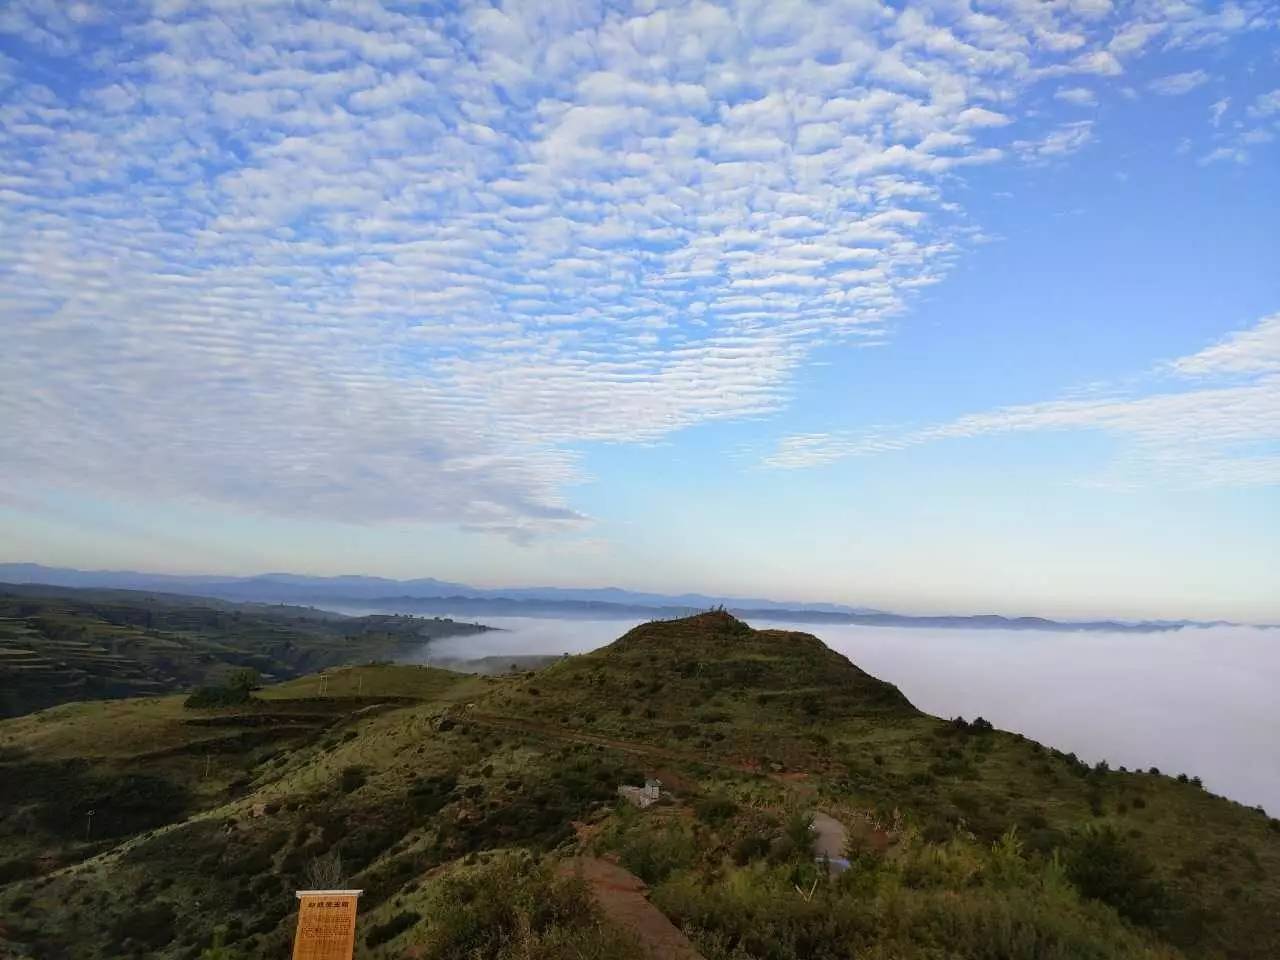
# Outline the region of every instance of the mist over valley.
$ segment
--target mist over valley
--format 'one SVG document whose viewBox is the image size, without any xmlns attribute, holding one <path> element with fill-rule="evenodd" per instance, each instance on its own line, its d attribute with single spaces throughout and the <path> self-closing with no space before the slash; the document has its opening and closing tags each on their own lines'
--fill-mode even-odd
<svg viewBox="0 0 1280 960">
<path fill-rule="evenodd" d="M 751 626 L 809 632 L 874 676 L 897 685 L 916 707 L 941 717 L 984 717 L 1000 728 L 1015 731 L 1093 763 L 1105 759 L 1112 765 L 1200 776 L 1208 789 L 1244 803 L 1280 811 L 1280 753 L 1275 750 L 1275 731 L 1280 728 L 1280 631 L 1250 626 L 1185 627 L 1153 633 L 880 627 L 756 620 Z M 427 643 L 414 662 L 446 663 L 485 657 L 579 654 L 605 646 L 641 621 L 487 616 L 482 622 L 498 629 L 475 635 L 447 637 Z"/>
</svg>

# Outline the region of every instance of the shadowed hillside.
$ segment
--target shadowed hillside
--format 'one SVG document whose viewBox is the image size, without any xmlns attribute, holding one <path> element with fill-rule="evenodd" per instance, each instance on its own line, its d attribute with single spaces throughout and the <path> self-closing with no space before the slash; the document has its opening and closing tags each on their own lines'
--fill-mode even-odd
<svg viewBox="0 0 1280 960">
<path fill-rule="evenodd" d="M 449 620 L 377 615 L 353 618 L 306 608 L 239 604 L 161 594 L 0 584 L 0 717 L 13 716 L 71 701 L 114 698 L 170 692 L 205 683 L 234 668 L 250 669 L 272 678 L 287 678 L 346 663 L 397 658 L 416 653 L 433 638 L 479 633 L 487 628 Z"/>
<path fill-rule="evenodd" d="M 0 724 L 1 957 L 197 959 L 220 935 L 231 958 L 287 956 L 296 888 L 323 880 L 361 886 L 360 957 L 633 959 L 648 955 L 644 927 L 626 927 L 641 890 L 690 945 L 708 960 L 822 960 L 1272 958 L 1280 954 L 1280 822 L 1167 776 L 1094 767 L 984 722 L 931 718 L 807 634 L 753 630 L 724 613 L 639 626 L 607 648 L 517 676 L 477 677 L 418 667 L 362 667 L 269 687 L 235 708 L 189 709 L 177 697 L 72 705 Z M 640 808 L 619 799 L 617 788 L 657 776 L 665 786 L 657 803 Z M 847 871 L 815 861 L 814 813 L 821 813 L 826 855 L 842 835 Z"/>
</svg>

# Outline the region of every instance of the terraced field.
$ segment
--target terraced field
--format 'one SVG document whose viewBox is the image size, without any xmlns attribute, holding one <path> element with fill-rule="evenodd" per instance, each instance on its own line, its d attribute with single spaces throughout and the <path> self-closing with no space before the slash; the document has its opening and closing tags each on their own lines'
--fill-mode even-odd
<svg viewBox="0 0 1280 960">
<path fill-rule="evenodd" d="M 251 668 L 268 680 L 286 679 L 341 664 L 404 658 L 436 638 L 483 632 L 484 627 L 442 619 L 395 616 L 344 617 L 304 608 L 223 603 L 219 601 L 122 591 L 84 591 L 42 587 L 0 585 L 0 716 L 15 716 L 67 702 L 161 694 L 216 680 L 219 674 L 234 668 Z"/>
</svg>

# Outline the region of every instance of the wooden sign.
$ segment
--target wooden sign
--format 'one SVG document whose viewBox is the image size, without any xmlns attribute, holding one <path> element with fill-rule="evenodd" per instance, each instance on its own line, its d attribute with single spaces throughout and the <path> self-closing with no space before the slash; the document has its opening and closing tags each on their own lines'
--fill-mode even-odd
<svg viewBox="0 0 1280 960">
<path fill-rule="evenodd" d="M 357 902 L 361 890 L 321 890 L 317 891 L 298 891 L 296 895 L 300 902 L 293 954 L 293 960 L 351 960 L 354 951 Z"/>
</svg>

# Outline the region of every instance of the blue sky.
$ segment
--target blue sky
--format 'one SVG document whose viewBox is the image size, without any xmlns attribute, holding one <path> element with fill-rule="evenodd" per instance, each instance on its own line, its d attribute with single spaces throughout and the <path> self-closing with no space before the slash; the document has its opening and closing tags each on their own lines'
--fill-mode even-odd
<svg viewBox="0 0 1280 960">
<path fill-rule="evenodd" d="M 370 573 L 502 583 L 586 584 L 837 600 L 899 609 L 1280 620 L 1280 45 L 1275 5 L 1143 2 L 543 4 L 232 3 L 167 0 L 136 4 L 19 0 L 0 9 L 0 379 L 0 534 L 6 559 L 172 571 Z"/>
</svg>

